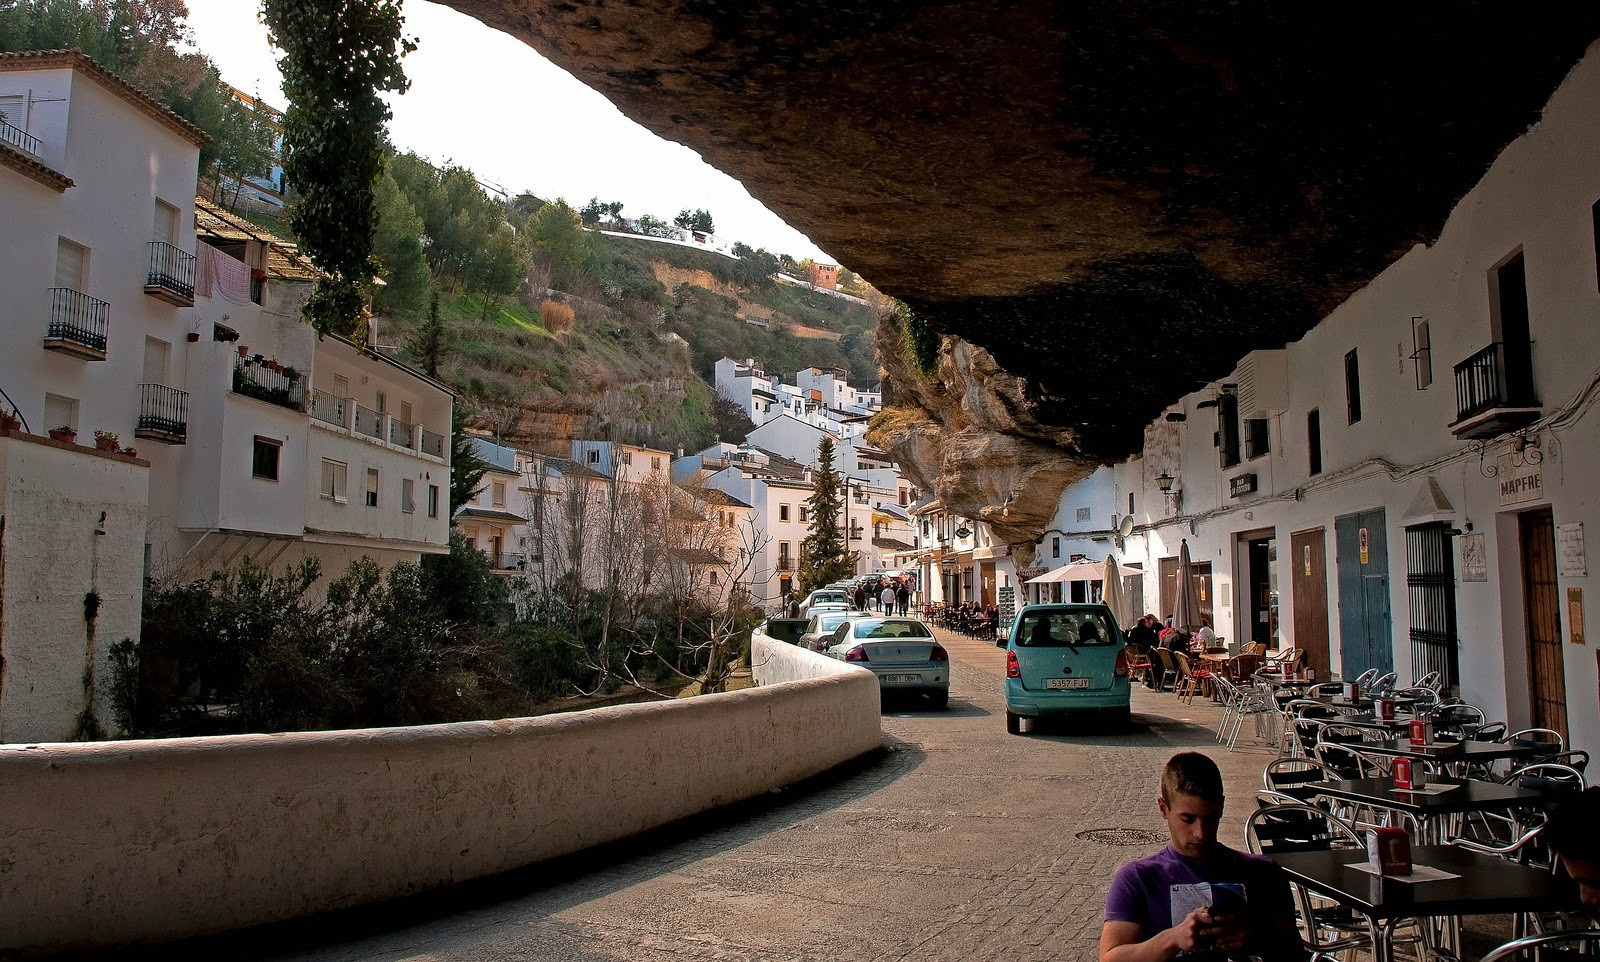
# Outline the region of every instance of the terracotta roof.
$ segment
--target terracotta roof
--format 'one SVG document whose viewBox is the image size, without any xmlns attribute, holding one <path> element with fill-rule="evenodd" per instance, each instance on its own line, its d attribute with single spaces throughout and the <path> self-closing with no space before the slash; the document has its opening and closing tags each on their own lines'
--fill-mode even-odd
<svg viewBox="0 0 1600 962">
<path fill-rule="evenodd" d="M 677 521 L 694 522 L 704 521 L 706 519 L 696 511 L 688 506 L 674 502 L 671 506 L 671 519 Z"/>
<path fill-rule="evenodd" d="M 38 182 L 59 192 L 63 192 L 74 185 L 74 181 L 28 154 L 4 144 L 0 144 L 0 164 L 10 168 Z"/>
<path fill-rule="evenodd" d="M 719 506 L 744 508 L 749 509 L 753 506 L 716 488 L 695 488 L 690 490 L 692 495 L 705 503 Z"/>
<path fill-rule="evenodd" d="M 270 245 L 281 245 L 293 248 L 293 244 L 278 237 L 266 229 L 253 224 L 241 217 L 197 195 L 194 201 L 197 232 L 228 240 L 254 240 Z"/>
<path fill-rule="evenodd" d="M 457 511 L 456 518 L 461 519 L 493 521 L 497 522 L 514 524 L 525 523 L 527 519 L 509 511 L 501 509 L 476 507 L 472 505 L 466 505 Z"/>
<path fill-rule="evenodd" d="M 912 550 L 914 546 L 897 539 L 882 537 L 876 537 L 872 539 L 872 546 L 879 548 L 887 549 L 899 552 Z"/>
<path fill-rule="evenodd" d="M 66 67 L 75 69 L 97 81 L 108 90 L 199 148 L 211 143 L 211 136 L 161 104 L 143 91 L 119 77 L 80 50 L 68 50 L 24 51 L 0 53 L 0 71 L 16 71 Z"/>
<path fill-rule="evenodd" d="M 586 477 L 596 479 L 609 480 L 608 476 L 569 459 L 548 456 L 541 459 L 563 476 Z"/>
<path fill-rule="evenodd" d="M 296 245 L 273 245 L 268 248 L 266 270 L 269 275 L 286 280 L 314 281 L 322 275 L 310 262 L 306 257 L 300 254 Z"/>
</svg>

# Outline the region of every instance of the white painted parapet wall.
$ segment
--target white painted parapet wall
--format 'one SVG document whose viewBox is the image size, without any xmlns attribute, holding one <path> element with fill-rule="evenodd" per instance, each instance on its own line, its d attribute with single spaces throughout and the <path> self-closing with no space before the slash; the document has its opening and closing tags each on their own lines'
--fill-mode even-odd
<svg viewBox="0 0 1600 962">
<path fill-rule="evenodd" d="M 0 746 L 0 816 L 5 842 L 0 871 L 0 949 L 54 950 L 167 940 L 252 925 L 407 895 L 586 849 L 805 779 L 878 747 L 881 741 L 878 680 L 869 673 L 758 635 L 751 655 L 760 687 L 744 691 L 543 717 L 406 728 L 98 743 Z"/>
</svg>

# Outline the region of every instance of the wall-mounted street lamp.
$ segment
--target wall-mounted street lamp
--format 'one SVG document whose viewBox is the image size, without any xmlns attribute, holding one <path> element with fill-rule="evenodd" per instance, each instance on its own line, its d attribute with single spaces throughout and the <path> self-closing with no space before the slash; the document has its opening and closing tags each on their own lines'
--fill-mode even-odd
<svg viewBox="0 0 1600 962">
<path fill-rule="evenodd" d="M 954 534 L 959 539 L 964 539 L 969 537 L 972 533 L 970 528 L 963 524 L 955 530 Z"/>
<path fill-rule="evenodd" d="M 1175 481 L 1174 477 L 1165 471 L 1155 479 L 1158 487 L 1162 493 L 1167 494 L 1171 492 Z"/>
</svg>

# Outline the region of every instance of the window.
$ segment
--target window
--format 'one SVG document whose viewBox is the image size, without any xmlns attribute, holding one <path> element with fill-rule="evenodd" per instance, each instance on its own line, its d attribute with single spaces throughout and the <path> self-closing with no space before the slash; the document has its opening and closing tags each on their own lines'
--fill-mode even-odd
<svg viewBox="0 0 1600 962">
<path fill-rule="evenodd" d="M 45 397 L 44 420 L 43 430 L 53 430 L 59 428 L 66 428 L 76 431 L 78 420 L 78 400 L 68 397 L 47 393 Z"/>
<path fill-rule="evenodd" d="M 333 374 L 334 395 L 341 400 L 349 397 L 349 384 L 348 379 L 345 375 Z"/>
<path fill-rule="evenodd" d="M 492 483 L 491 493 L 492 499 L 492 505 L 496 507 L 504 507 L 506 503 L 506 493 L 507 487 L 505 481 L 496 481 Z"/>
<path fill-rule="evenodd" d="M 1128 504 L 1127 513 L 1132 516 L 1135 512 L 1135 496 L 1133 492 L 1129 492 L 1128 497 Z"/>
<path fill-rule="evenodd" d="M 1270 419 L 1248 419 L 1244 420 L 1245 446 L 1245 457 L 1249 459 L 1260 457 L 1270 452 Z"/>
<path fill-rule="evenodd" d="M 320 492 L 321 496 L 340 504 L 347 503 L 347 477 L 348 467 L 345 463 L 324 458 L 321 463 L 321 475 Z"/>
<path fill-rule="evenodd" d="M 798 522 L 804 524 L 808 523 L 809 513 L 808 505 L 800 505 L 798 511 Z"/>
<path fill-rule="evenodd" d="M 415 509 L 414 496 L 414 481 L 410 478 L 402 478 L 401 507 L 402 512 L 407 513 L 414 513 Z"/>
<path fill-rule="evenodd" d="M 1052 558 L 1060 559 L 1061 554 L 1060 537 L 1052 537 Z"/>
<path fill-rule="evenodd" d="M 407 424 L 414 424 L 413 407 L 410 401 L 402 401 L 400 405 L 400 417 L 401 421 Z"/>
<path fill-rule="evenodd" d="M 377 507 L 379 503 L 379 470 L 374 468 L 368 468 L 366 474 L 366 506 L 371 507 Z"/>
<path fill-rule="evenodd" d="M 598 449 L 591 449 L 586 452 L 586 461 L 590 464 L 598 464 L 600 460 Z"/>
<path fill-rule="evenodd" d="M 1087 507 L 1080 507 L 1075 509 L 1075 523 L 1086 523 L 1090 522 L 1092 515 L 1091 509 Z"/>
<path fill-rule="evenodd" d="M 651 466 L 652 470 L 660 470 L 660 456 L 651 456 Z"/>
<path fill-rule="evenodd" d="M 779 509 L 779 522 L 786 522 L 790 520 L 790 504 L 780 504 Z"/>
<path fill-rule="evenodd" d="M 1359 367 L 1356 349 L 1352 350 L 1344 356 L 1345 385 L 1347 400 L 1347 423 L 1354 424 L 1361 420 L 1361 404 L 1359 380 Z"/>
<path fill-rule="evenodd" d="M 782 570 L 788 570 L 790 567 L 790 541 L 779 542 L 779 550 L 778 567 Z"/>
<path fill-rule="evenodd" d="M 386 393 L 378 390 L 375 394 L 375 410 L 380 414 L 387 413 L 387 402 Z"/>
<path fill-rule="evenodd" d="M 1412 356 L 1415 366 L 1416 384 L 1417 390 L 1424 390 L 1432 384 L 1431 352 L 1431 335 L 1429 322 L 1421 317 L 1412 317 L 1414 350 Z"/>
<path fill-rule="evenodd" d="M 88 249 L 63 238 L 58 238 L 58 249 L 57 253 L 54 286 L 80 292 L 85 291 L 88 265 Z"/>
<path fill-rule="evenodd" d="M 632 465 L 632 452 L 623 452 L 622 457 L 622 464 L 630 466 Z"/>
<path fill-rule="evenodd" d="M 1217 397 L 1218 429 L 1215 440 L 1220 453 L 1221 466 L 1225 469 L 1240 464 L 1240 444 L 1237 396 L 1230 391 L 1226 391 Z"/>
<path fill-rule="evenodd" d="M 1320 410 L 1314 409 L 1307 413 L 1308 465 L 1310 475 L 1316 475 L 1322 472 L 1321 432 L 1320 425 Z"/>
<path fill-rule="evenodd" d="M 171 245 L 176 245 L 177 231 L 178 211 L 176 207 L 157 198 L 154 208 L 153 231 L 153 240 Z"/>
<path fill-rule="evenodd" d="M 439 515 L 439 501 L 440 487 L 437 485 L 429 484 L 427 494 L 427 516 L 431 518 L 437 518 Z"/>
<path fill-rule="evenodd" d="M 275 439 L 256 436 L 253 441 L 252 472 L 253 477 L 269 480 L 278 481 L 279 457 L 281 449 L 281 442 Z"/>
</svg>

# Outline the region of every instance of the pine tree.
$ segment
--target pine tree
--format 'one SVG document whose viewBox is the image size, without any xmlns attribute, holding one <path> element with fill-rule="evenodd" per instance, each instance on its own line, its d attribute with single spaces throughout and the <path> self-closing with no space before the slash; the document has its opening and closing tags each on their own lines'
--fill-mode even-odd
<svg viewBox="0 0 1600 962">
<path fill-rule="evenodd" d="M 450 510 L 453 525 L 456 512 L 482 490 L 482 481 L 490 466 L 479 456 L 470 436 L 465 433 L 466 414 L 463 408 L 457 404 L 452 415 Z"/>
<path fill-rule="evenodd" d="M 407 350 L 417 361 L 428 376 L 437 378 L 439 364 L 448 347 L 448 335 L 439 316 L 439 298 L 436 290 L 431 297 L 427 320 L 418 329 L 407 344 Z"/>
<path fill-rule="evenodd" d="M 814 473 L 813 491 L 808 501 L 810 509 L 810 527 L 800 549 L 798 578 L 801 591 L 808 592 L 854 575 L 856 564 L 855 552 L 849 551 L 840 530 L 842 503 L 840 479 L 834 468 L 834 446 L 831 437 L 824 436 L 819 444 L 817 468 Z"/>
</svg>

